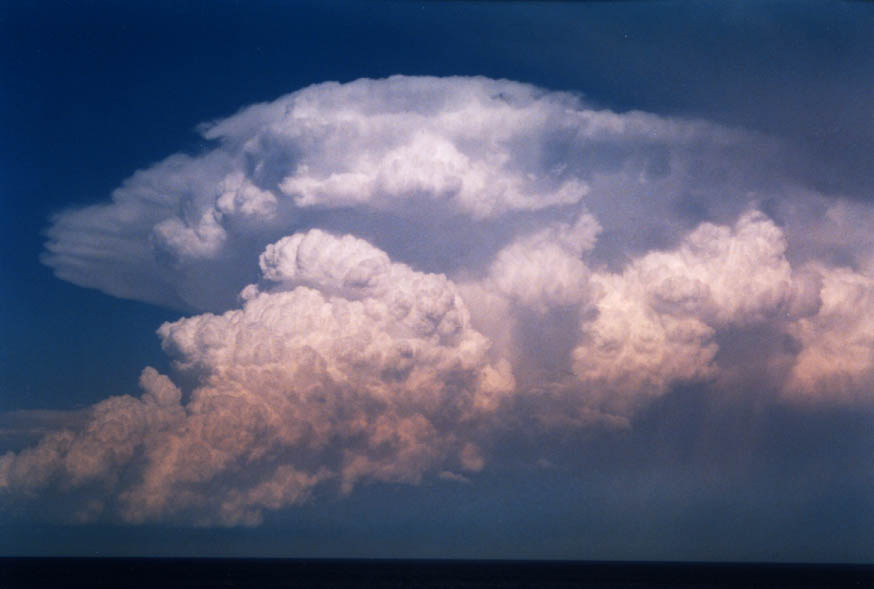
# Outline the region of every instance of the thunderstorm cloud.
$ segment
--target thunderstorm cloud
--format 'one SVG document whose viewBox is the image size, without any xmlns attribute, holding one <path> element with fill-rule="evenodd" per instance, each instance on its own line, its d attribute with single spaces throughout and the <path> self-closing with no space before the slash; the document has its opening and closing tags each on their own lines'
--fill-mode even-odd
<svg viewBox="0 0 874 589">
<path fill-rule="evenodd" d="M 111 397 L 41 433 L 37 443 L 0 457 L 0 495 L 6 503 L 33 502 L 50 492 L 80 498 L 74 517 L 82 521 L 106 518 L 134 522 L 180 521 L 200 525 L 258 525 L 266 512 L 312 500 L 324 488 L 344 494 L 368 482 L 418 483 L 427 477 L 470 482 L 489 464 L 495 433 L 511 422 L 535 437 L 553 428 L 600 429 L 632 428 L 642 411 L 677 387 L 691 385 L 729 398 L 737 388 L 755 389 L 793 407 L 870 406 L 874 400 L 874 248 L 859 222 L 874 217 L 874 207 L 813 189 L 784 165 L 780 140 L 703 121 L 593 109 L 582 97 L 503 80 L 398 77 L 316 85 L 201 126 L 202 152 L 174 155 L 128 178 L 107 203 L 60 212 L 49 227 L 44 262 L 62 279 L 117 296 L 176 308 L 186 315 L 157 329 L 162 346 L 174 363 L 173 376 L 144 368 L 138 394 Z M 763 332 L 783 345 L 763 346 L 752 354 L 720 354 L 720 345 L 755 348 Z"/>
</svg>

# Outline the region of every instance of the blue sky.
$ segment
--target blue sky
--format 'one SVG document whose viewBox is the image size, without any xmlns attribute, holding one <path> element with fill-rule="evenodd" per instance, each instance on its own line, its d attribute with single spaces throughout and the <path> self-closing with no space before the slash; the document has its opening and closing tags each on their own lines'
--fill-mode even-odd
<svg viewBox="0 0 874 589">
<path fill-rule="evenodd" d="M 146 365 L 171 378 L 185 402 L 223 392 L 215 363 L 182 340 L 191 322 L 155 335 L 162 323 L 242 308 L 231 294 L 254 281 L 266 305 L 297 286 L 330 283 L 329 259 L 316 257 L 302 279 L 277 261 L 258 264 L 258 253 L 284 235 L 304 234 L 314 250 L 389 261 L 385 272 L 403 282 L 443 273 L 471 318 L 459 337 L 486 342 L 475 369 L 506 376 L 506 359 L 515 384 L 486 385 L 435 369 L 435 397 L 451 405 L 462 392 L 489 411 L 460 426 L 412 405 L 396 409 L 423 415 L 440 431 L 425 446 L 446 448 L 407 468 L 364 470 L 360 478 L 315 482 L 308 499 L 264 508 L 257 520 L 226 520 L 196 505 L 142 513 L 121 499 L 147 450 L 83 487 L 59 471 L 30 498 L 13 489 L 3 496 L 1 551 L 12 554 L 138 554 L 871 561 L 873 367 L 864 330 L 869 301 L 872 153 L 872 7 L 862 3 L 468 3 L 462 2 L 310 3 L 110 3 L 5 5 L 0 16 L 4 89 L 0 102 L 3 239 L 0 362 L 0 452 L 22 453 L 46 432 L 82 431 L 90 407 L 112 396 L 142 394 L 138 380 Z M 366 175 L 393 156 L 375 136 L 325 144 L 303 156 L 313 172 L 298 169 L 285 196 L 311 199 L 271 225 L 224 225 L 227 240 L 189 264 L 188 216 L 159 230 L 137 224 L 155 211 L 138 203 L 134 221 L 120 225 L 121 244 L 137 246 L 137 231 L 149 231 L 161 276 L 122 254 L 123 272 L 71 254 L 73 239 L 100 239 L 100 233 L 79 232 L 74 210 L 109 203 L 110 194 L 140 169 L 165 179 L 158 163 L 179 152 L 201 161 L 237 156 L 232 143 L 249 139 L 241 110 L 320 83 L 397 75 L 439 77 L 421 89 L 413 78 L 373 84 L 346 96 L 344 87 L 319 87 L 306 93 L 332 125 L 346 108 L 361 117 L 398 110 L 433 114 L 391 122 L 399 134 L 432 120 L 426 154 L 454 145 L 444 161 L 490 179 L 477 193 L 405 170 L 398 190 Z M 590 343 L 637 307 L 637 290 L 685 308 L 647 307 L 662 326 L 678 321 L 694 331 L 694 344 L 668 350 L 656 370 L 628 355 L 614 362 Z M 459 140 L 433 95 L 463 104 L 476 94 L 517 96 L 506 125 L 484 122 L 484 135 L 513 131 L 506 156 L 535 183 L 503 165 L 492 170 L 489 149 Z M 668 293 L 646 290 L 661 251 L 715 293 L 705 303 L 678 302 Z M 624 130 L 600 143 L 564 142 L 562 112 L 601 113 L 616 112 Z M 283 458 L 256 466 L 279 474 L 288 460 L 309 476 L 333 457 L 294 445 Z M 352 170 L 364 176 L 354 195 L 369 194 L 362 205 L 349 206 L 350 194 L 322 183 L 326 174 Z M 250 489 L 238 480 L 264 475 L 239 467 L 200 483 L 225 490 Z M 255 132 L 261 145 L 251 157 L 269 170 L 286 152 Z M 496 193 L 488 210 L 477 196 L 504 179 L 523 194 Z M 553 271 L 546 277 L 521 267 L 522 258 L 541 255 Z M 43 263 L 47 233 L 67 256 Z M 196 131 L 203 122 L 231 120 L 211 138 Z M 155 291 L 124 290 L 126 272 Z M 648 185 L 616 173 L 639 165 Z M 751 250 L 748 268 L 720 250 L 731 251 Z M 457 81 L 446 76 L 475 76 L 523 83 Z M 341 430 L 331 439 L 340 451 L 354 447 Z M 348 297 L 395 301 L 381 290 Z M 401 152 L 421 167 L 418 143 Z M 207 367 L 187 372 L 177 364 L 198 359 Z M 487 405 L 494 388 L 512 400 Z M 189 206 L 170 190 L 171 209 Z M 52 275 L 54 270 L 90 287 L 84 288 Z M 556 415 L 578 415 L 574 424 L 561 424 Z M 197 165 L 189 174 L 212 181 Z M 513 329 L 500 328 L 501 308 Z M 442 343 L 435 355 L 458 351 Z M 130 179 L 133 193 L 146 185 Z"/>
</svg>

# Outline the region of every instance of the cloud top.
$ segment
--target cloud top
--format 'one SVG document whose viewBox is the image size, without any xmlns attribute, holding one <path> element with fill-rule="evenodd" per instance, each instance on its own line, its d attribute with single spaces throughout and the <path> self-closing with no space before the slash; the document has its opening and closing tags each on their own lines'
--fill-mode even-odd
<svg viewBox="0 0 874 589">
<path fill-rule="evenodd" d="M 538 219 L 567 217 L 567 213 L 586 205 L 610 231 L 631 237 L 626 218 L 616 219 L 614 211 L 640 215 L 640 199 L 646 199 L 655 215 L 669 212 L 672 203 L 704 193 L 739 193 L 768 177 L 754 158 L 738 158 L 738 150 L 766 151 L 765 143 L 711 124 L 668 119 L 637 112 L 621 114 L 587 108 L 578 97 L 508 81 L 479 78 L 396 78 L 316 85 L 201 127 L 204 138 L 213 141 L 212 149 L 197 156 L 176 154 L 134 175 L 112 194 L 112 202 L 59 213 L 49 229 L 44 260 L 61 278 L 115 295 L 186 309 L 221 310 L 229 307 L 239 290 L 253 279 L 247 262 L 280 237 L 324 223 L 337 233 L 369 231 L 390 254 L 403 253 L 409 243 L 398 243 L 399 227 L 406 225 L 428 240 L 471 241 L 468 247 L 491 254 L 512 239 L 507 218 L 533 230 Z M 698 207 L 738 209 L 705 197 Z M 652 228 L 653 237 L 677 231 L 674 223 Z"/>
</svg>

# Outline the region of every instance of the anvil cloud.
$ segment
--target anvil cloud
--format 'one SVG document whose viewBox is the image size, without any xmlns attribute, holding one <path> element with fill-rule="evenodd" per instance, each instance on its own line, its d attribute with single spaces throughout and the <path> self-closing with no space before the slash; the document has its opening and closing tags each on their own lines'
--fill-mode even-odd
<svg viewBox="0 0 874 589">
<path fill-rule="evenodd" d="M 163 348 L 174 361 L 178 379 L 144 369 L 140 396 L 115 396 L 93 406 L 86 424 L 50 432 L 36 446 L 0 457 L 0 492 L 11 501 L 37 500 L 46 488 L 63 493 L 90 491 L 75 516 L 82 520 L 106 517 L 135 522 L 175 520 L 204 525 L 256 525 L 268 511 L 307 501 L 323 487 L 349 494 L 360 482 L 418 482 L 429 475 L 464 481 L 488 465 L 491 434 L 510 419 L 535 433 L 553 427 L 591 428 L 634 427 L 635 414 L 679 385 L 696 384 L 717 396 L 743 385 L 792 404 L 871 404 L 874 367 L 872 248 L 853 220 L 873 214 L 870 206 L 815 191 L 782 166 L 780 141 L 742 130 L 637 112 L 618 113 L 592 108 L 579 96 L 486 78 L 396 78 L 316 85 L 200 127 L 208 148 L 196 155 L 174 155 L 128 178 L 108 203 L 62 212 L 52 220 L 44 261 L 63 279 L 117 296 L 178 308 L 190 315 L 158 329 Z M 720 336 L 732 335 L 735 346 L 757 345 L 742 334 L 753 329 L 774 334 L 786 344 L 761 350 L 754 366 L 727 365 L 720 360 Z M 536 408 L 529 419 L 518 419 L 521 406 Z"/>
</svg>

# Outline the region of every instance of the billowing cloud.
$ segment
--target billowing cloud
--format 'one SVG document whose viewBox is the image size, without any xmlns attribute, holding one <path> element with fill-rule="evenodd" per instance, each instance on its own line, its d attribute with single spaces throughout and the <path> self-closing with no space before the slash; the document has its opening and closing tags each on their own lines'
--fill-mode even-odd
<svg viewBox="0 0 874 589">
<path fill-rule="evenodd" d="M 634 261 L 620 274 L 598 273 L 592 279 L 602 292 L 595 317 L 582 325 L 583 341 L 573 352 L 575 372 L 598 402 L 622 413 L 637 407 L 649 398 L 662 395 L 673 384 L 707 379 L 716 375 L 715 357 L 718 348 L 713 338 L 719 328 L 772 321 L 777 324 L 815 313 L 819 302 L 816 287 L 807 276 L 795 277 L 785 256 L 786 244 L 782 231 L 760 212 L 742 215 L 733 228 L 704 223 L 688 235 L 676 250 L 649 253 Z"/>
<path fill-rule="evenodd" d="M 543 312 L 549 307 L 581 304 L 587 297 L 587 288 L 590 273 L 580 257 L 593 247 L 600 228 L 596 220 L 589 215 L 581 215 L 575 224 L 558 223 L 516 240 L 498 252 L 490 269 L 485 289 L 500 294 L 517 303 Z"/>
<path fill-rule="evenodd" d="M 840 402 L 871 402 L 874 383 L 874 281 L 871 277 L 844 267 L 821 268 L 818 275 L 822 284 L 820 292 L 821 305 L 817 313 L 803 318 L 793 324 L 790 333 L 797 338 L 802 347 L 796 358 L 786 389 L 787 396 L 793 399 L 815 401 L 823 399 Z"/>
<path fill-rule="evenodd" d="M 197 156 L 175 155 L 130 177 L 105 204 L 60 213 L 52 222 L 44 260 L 63 279 L 119 296 L 187 309 L 190 315 L 160 327 L 158 335 L 178 374 L 171 378 L 148 368 L 142 373 L 140 397 L 115 396 L 92 407 L 87 418 L 49 432 L 36 445 L 0 457 L 0 488 L 7 499 L 38 497 L 47 489 L 90 497 L 75 514 L 77 518 L 115 517 L 131 522 L 174 520 L 206 525 L 258 524 L 266 512 L 307 501 L 326 488 L 348 493 L 365 481 L 416 483 L 428 476 L 465 482 L 489 464 L 493 432 L 522 427 L 535 438 L 543 428 L 633 427 L 637 414 L 683 384 L 728 397 L 739 382 L 755 393 L 806 406 L 874 402 L 874 340 L 867 316 L 874 312 L 873 245 L 852 221 L 870 217 L 872 207 L 798 185 L 781 168 L 779 141 L 703 122 L 591 109 L 580 97 L 507 81 L 394 77 L 314 86 L 201 127 L 211 149 Z M 768 385 L 755 379 L 768 366 Z"/>
<path fill-rule="evenodd" d="M 223 310 L 232 305 L 239 290 L 254 279 L 249 261 L 276 239 L 315 226 L 341 233 L 362 234 L 390 254 L 410 263 L 421 259 L 423 270 L 457 272 L 467 263 L 487 264 L 495 253 L 523 233 L 537 232 L 544 222 L 564 222 L 584 205 L 604 228 L 610 243 L 621 242 L 624 253 L 667 244 L 697 216 L 729 219 L 775 184 L 762 154 L 774 148 L 763 139 L 702 122 L 676 120 L 635 112 L 621 114 L 588 108 L 577 96 L 507 81 L 478 78 L 397 78 L 315 85 L 269 103 L 256 105 L 200 129 L 212 149 L 196 156 L 178 154 L 132 176 L 112 194 L 112 202 L 59 213 L 49 229 L 44 260 L 63 279 L 115 295 L 191 310 Z M 422 242 L 445 244 L 444 257 L 422 250 Z M 644 222 L 645 232 L 630 226 Z"/>
<path fill-rule="evenodd" d="M 305 500 L 320 481 L 334 480 L 347 492 L 360 480 L 415 482 L 428 470 L 475 471 L 483 468 L 479 450 L 464 432 L 514 388 L 507 362 L 490 362 L 488 339 L 470 327 L 469 314 L 452 283 L 444 276 L 417 272 L 402 264 L 391 263 L 386 254 L 360 239 L 314 230 L 282 239 L 268 247 L 261 258 L 266 290 L 253 285 L 244 289 L 244 307 L 219 315 L 205 314 L 162 325 L 158 335 L 180 371 L 195 373 L 198 384 L 183 408 L 180 390 L 166 377 L 147 367 L 141 378 L 142 397 L 114 397 L 95 406 L 87 426 L 78 433 L 67 431 L 47 436 L 36 448 L 3 457 L 0 484 L 14 490 L 37 489 L 57 480 L 73 489 L 97 481 L 112 489 L 121 518 L 135 523 L 179 515 L 197 523 L 258 524 L 263 508 L 275 509 Z"/>
</svg>

